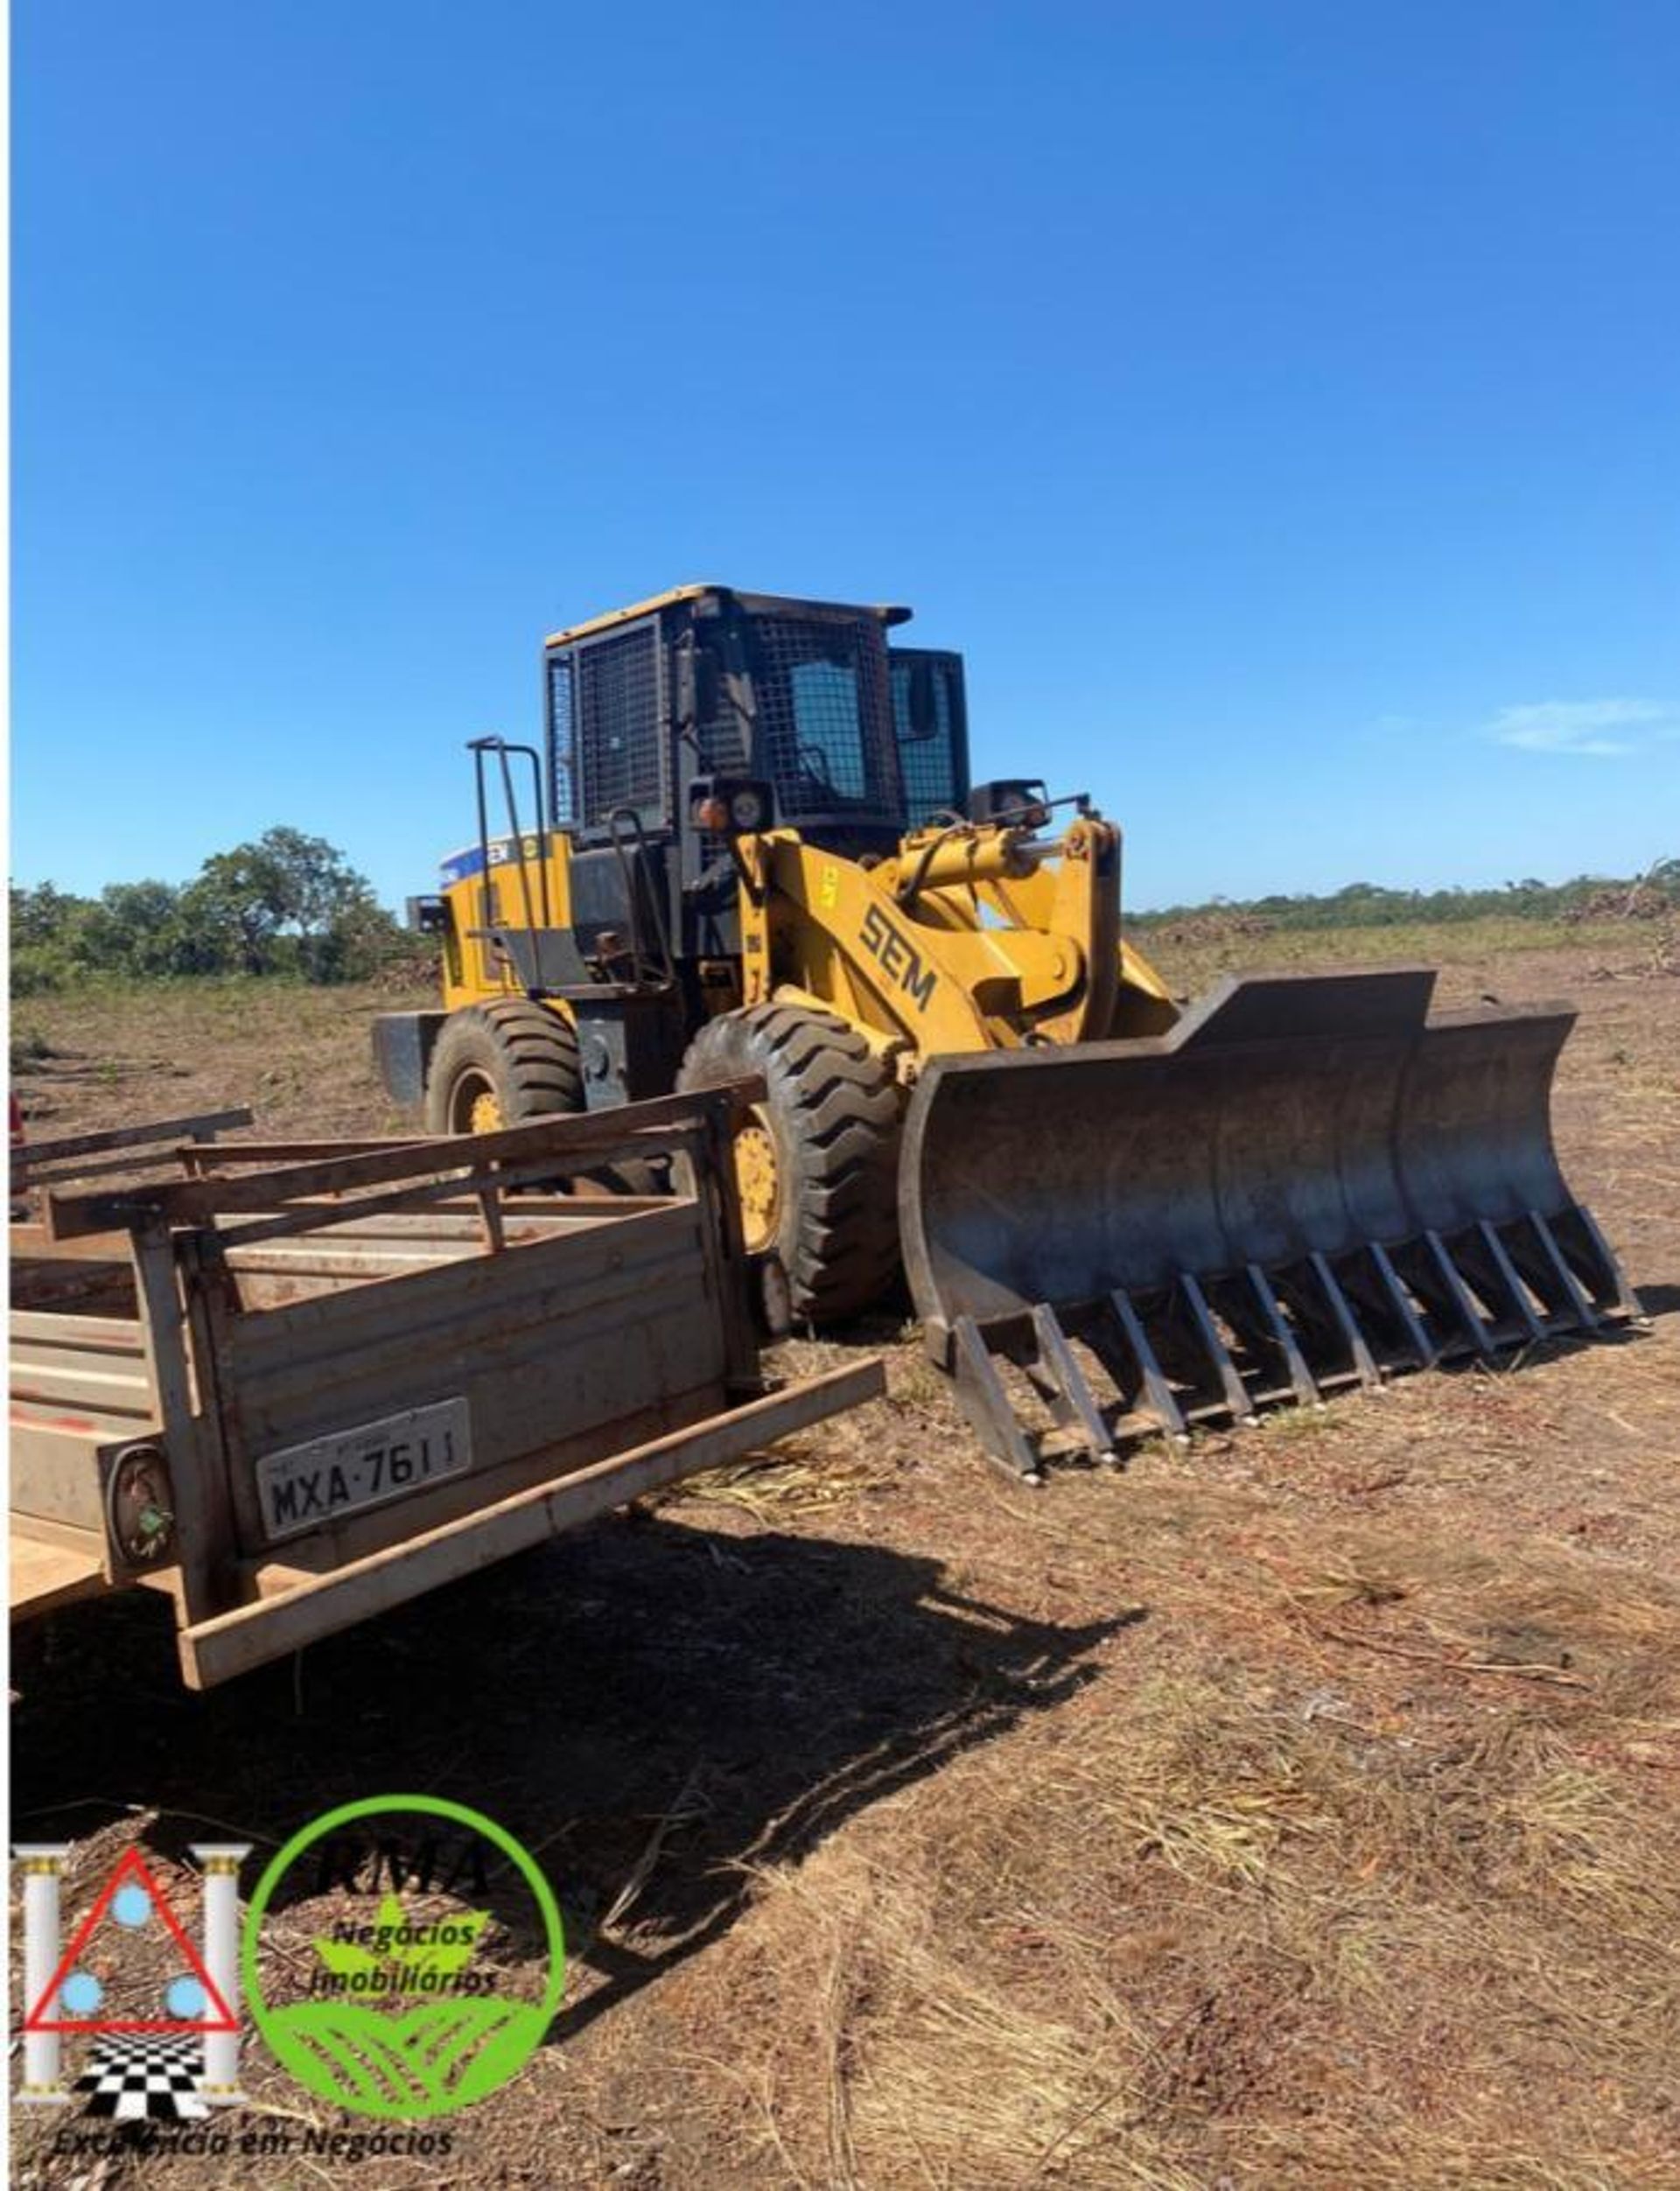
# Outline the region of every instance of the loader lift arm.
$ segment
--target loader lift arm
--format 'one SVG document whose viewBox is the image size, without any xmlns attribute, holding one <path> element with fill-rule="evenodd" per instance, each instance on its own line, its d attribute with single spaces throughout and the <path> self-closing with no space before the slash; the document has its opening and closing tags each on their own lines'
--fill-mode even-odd
<svg viewBox="0 0 1680 2191">
<path fill-rule="evenodd" d="M 903 1041 L 919 1057 L 1102 1039 L 1163 1028 L 1177 1015 L 1163 984 L 1142 958 L 1122 946 L 1118 932 L 1119 831 L 1099 817 L 1082 814 L 1060 839 L 1046 843 L 1022 827 L 961 823 L 910 836 L 898 857 L 866 867 L 808 844 L 796 832 L 778 830 L 746 841 L 741 851 L 752 896 L 768 913 L 750 932 L 743 957 L 745 1001 L 843 999 L 847 1015 L 885 1042 Z"/>
</svg>

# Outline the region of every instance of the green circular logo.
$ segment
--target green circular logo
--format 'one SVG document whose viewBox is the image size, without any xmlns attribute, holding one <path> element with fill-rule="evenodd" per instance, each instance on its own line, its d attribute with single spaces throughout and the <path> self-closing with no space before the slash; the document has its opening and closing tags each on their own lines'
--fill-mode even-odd
<svg viewBox="0 0 1680 2191">
<path fill-rule="evenodd" d="M 486 2098 L 519 2073 L 545 2034 L 564 1989 L 564 1940 L 554 1893 L 528 1851 L 494 1821 L 463 1805 L 428 1796 L 388 1796 L 355 1802 L 326 1812 L 296 1833 L 267 1866 L 248 1906 L 242 1948 L 245 1990 L 257 2029 L 279 2062 L 315 2094 L 360 2114 L 407 2121 L 451 2113 Z M 261 1960 L 263 1922 L 276 1889 L 290 1878 L 298 1891 L 289 1900 L 317 1906 L 307 1950 L 285 1956 L 281 1977 L 266 1984 Z M 487 1936 L 508 1927 L 510 1886 L 517 1919 L 535 1917 L 546 1945 L 546 1976 L 521 1992 Z M 313 1854 L 313 1877 L 296 1877 Z"/>
</svg>

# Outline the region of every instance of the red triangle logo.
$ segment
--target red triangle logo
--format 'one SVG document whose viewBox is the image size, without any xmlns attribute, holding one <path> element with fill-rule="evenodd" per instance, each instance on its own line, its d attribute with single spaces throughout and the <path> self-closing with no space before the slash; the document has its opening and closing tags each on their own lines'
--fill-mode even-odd
<svg viewBox="0 0 1680 2191">
<path fill-rule="evenodd" d="M 129 2032 L 238 2032 L 238 2021 L 137 1852 L 131 1848 L 120 1858 L 88 1915 L 74 1935 L 47 1984 L 24 2019 L 24 2032 L 94 2033 Z M 160 1916 L 186 1963 L 188 1973 L 197 1978 L 204 1989 L 210 2012 L 198 2019 L 115 2020 L 94 2016 L 80 2018 L 53 2017 L 47 2012 L 125 1880 L 138 1884 Z"/>
</svg>

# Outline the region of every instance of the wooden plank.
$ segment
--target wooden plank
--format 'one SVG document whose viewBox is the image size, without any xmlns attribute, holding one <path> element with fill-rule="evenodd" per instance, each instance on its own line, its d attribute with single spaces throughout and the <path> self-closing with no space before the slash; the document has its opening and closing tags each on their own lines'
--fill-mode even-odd
<svg viewBox="0 0 1680 2191">
<path fill-rule="evenodd" d="M 204 1222 L 217 1215 L 272 1209 L 276 1204 L 459 1171 L 477 1180 L 495 1165 L 551 1157 L 560 1172 L 642 1151 L 657 1154 L 674 1145 L 683 1130 L 697 1132 L 712 1112 L 763 1098 L 762 1081 L 743 1080 L 718 1088 L 584 1114 L 558 1115 L 491 1133 L 407 1143 L 346 1157 L 284 1165 L 239 1178 L 188 1180 L 109 1194 L 48 1197 L 47 1225 L 54 1238 L 115 1228 L 150 1214 L 176 1226 Z"/>
<path fill-rule="evenodd" d="M 20 1522 L 18 1533 L 35 1542 L 63 1546 L 94 1556 L 102 1550 L 104 1543 L 102 1518 L 96 1525 L 79 1526 L 51 1516 L 28 1513 Z"/>
<path fill-rule="evenodd" d="M 424 1214 L 415 1214 L 415 1222 L 400 1230 L 392 1221 L 334 1225 L 330 1231 L 300 1230 L 253 1242 L 222 1236 L 224 1261 L 238 1278 L 240 1301 L 247 1310 L 277 1306 L 343 1284 L 366 1283 L 471 1259 L 485 1254 L 482 1218 L 452 1219 L 446 1227 L 429 1224 Z M 504 1245 L 512 1250 L 580 1237 L 626 1214 L 672 1207 L 669 1197 L 613 1214 L 542 1222 L 526 1216 L 502 1219 Z M 285 1282 L 290 1291 L 256 1288 L 251 1280 L 260 1277 Z"/>
<path fill-rule="evenodd" d="M 423 1207 L 368 1214 L 358 1209 L 334 1221 L 323 1244 L 338 1252 L 345 1243 L 478 1243 L 481 1237 L 476 1198 L 455 1195 Z M 667 1208 L 679 1197 L 667 1196 L 565 1199 L 558 1196 L 501 1198 L 509 1240 L 539 1239 L 584 1232 L 649 1209 Z M 274 1251 L 291 1255 L 309 1253 L 311 1243 L 307 1235 L 281 1244 Z M 221 1234 L 230 1260 L 235 1252 L 234 1235 Z"/>
<path fill-rule="evenodd" d="M 9 1543 L 10 1616 L 14 1620 L 34 1617 L 59 1606 L 102 1592 L 107 1587 L 98 1553 L 34 1539 L 13 1526 Z"/>
<path fill-rule="evenodd" d="M 294 1377 L 283 1367 L 261 1378 L 242 1367 L 236 1352 L 232 1365 L 238 1438 L 249 1458 L 465 1390 L 473 1406 L 475 1452 L 483 1460 L 542 1442 L 543 1420 L 561 1404 L 580 1428 L 609 1421 L 665 1396 L 724 1377 L 726 1363 L 717 1320 L 695 1310 L 696 1264 L 675 1265 L 661 1278 L 627 1273 L 625 1289 L 610 1298 L 584 1302 L 561 1317 L 540 1302 L 518 1323 L 464 1329 L 448 1346 L 395 1340 L 373 1358 L 354 1345 L 312 1362 L 304 1376 Z"/>
<path fill-rule="evenodd" d="M 99 1468 L 100 1448 L 146 1438 L 155 1426 L 143 1418 L 114 1416 L 101 1412 L 71 1413 L 46 1407 L 32 1411 L 30 1404 L 14 1398 L 10 1406 L 8 1495 L 10 1525 L 32 1530 L 43 1520 L 65 1524 L 92 1533 L 94 1544 L 103 1544 L 104 1500 Z"/>
<path fill-rule="evenodd" d="M 9 1250 L 14 1270 L 20 1264 L 32 1267 L 35 1264 L 108 1260 L 130 1267 L 127 1231 L 121 1229 L 102 1234 L 90 1234 L 70 1240 L 55 1239 L 39 1222 L 12 1222 L 9 1234 Z"/>
<path fill-rule="evenodd" d="M 144 1348 L 144 1336 L 138 1319 L 60 1313 L 18 1308 L 10 1312 L 9 1332 L 10 1341 L 69 1346 L 140 1354 Z"/>
<path fill-rule="evenodd" d="M 355 1561 L 325 1578 L 184 1628 L 179 1639 L 184 1676 L 192 1687 L 205 1688 L 542 1542 L 691 1473 L 721 1464 L 885 1391 L 884 1367 L 875 1359 L 830 1372 L 550 1482 L 542 1483 L 424 1535 Z"/>
<path fill-rule="evenodd" d="M 274 1165 L 319 1160 L 425 1144 L 426 1136 L 413 1132 L 392 1135 L 262 1140 L 243 1139 L 236 1142 L 200 1144 L 181 1150 L 183 1161 L 196 1176 L 221 1170 L 233 1164 L 260 1164 Z"/>
<path fill-rule="evenodd" d="M 74 1414 L 80 1431 L 86 1418 L 126 1418 L 124 1434 L 133 1435 L 134 1418 L 148 1423 L 157 1417 L 158 1403 L 148 1367 L 144 1331 L 136 1320 L 15 1310 L 10 1318 L 8 1368 L 13 1416 L 33 1407 L 48 1422 Z"/>
<path fill-rule="evenodd" d="M 371 1349 L 389 1340 L 405 1346 L 429 1333 L 433 1342 L 449 1344 L 453 1332 L 496 1303 L 522 1322 L 588 1296 L 622 1271 L 654 1268 L 666 1258 L 699 1259 L 699 1216 L 694 1204 L 675 1204 L 593 1231 L 523 1245 L 498 1258 L 480 1253 L 403 1278 L 399 1284 L 363 1288 L 358 1293 L 298 1302 L 236 1320 L 234 1339 L 243 1370 L 282 1363 L 298 1368 L 318 1354 L 332 1354 L 351 1345 Z M 542 1294 L 541 1310 L 531 1297 Z"/>
<path fill-rule="evenodd" d="M 416 1184 L 412 1182 L 347 1203 L 326 1196 L 292 1202 L 278 1213 L 230 1225 L 226 1213 L 214 1220 L 228 1247 L 247 1246 L 272 1239 L 332 1229 L 355 1220 L 405 1214 L 426 1215 L 433 1203 L 458 1201 L 465 1182 L 453 1175 Z M 486 1197 L 499 1199 L 508 1187 L 537 1186 L 553 1172 L 556 1160 L 551 1153 L 528 1159 L 517 1167 L 500 1167 L 477 1185 L 473 1199 L 481 1210 Z M 685 1127 L 647 1144 L 656 1155 L 686 1147 L 690 1131 Z M 639 1144 L 625 1143 L 616 1151 L 619 1157 L 634 1152 Z"/>
<path fill-rule="evenodd" d="M 193 1139 L 229 1128 L 251 1124 L 254 1114 L 248 1109 L 233 1109 L 131 1126 L 96 1130 L 49 1140 L 33 1139 L 14 1150 L 14 1160 L 27 1176 L 46 1164 L 110 1150 L 141 1147 L 150 1144 Z"/>
<path fill-rule="evenodd" d="M 239 1292 L 243 1310 L 261 1312 L 302 1301 L 354 1291 L 372 1283 L 403 1277 L 417 1270 L 444 1267 L 452 1258 L 436 1256 L 343 1270 L 319 1269 L 290 1274 L 284 1269 L 258 1269 L 239 1272 Z"/>
<path fill-rule="evenodd" d="M 213 1154 L 217 1144 L 174 1142 L 156 1147 L 142 1146 L 98 1156 L 59 1159 L 56 1163 L 32 1165 L 26 1178 L 19 1179 L 18 1186 L 31 1190 L 51 1188 L 60 1192 L 88 1181 L 126 1178 L 134 1190 L 174 1184 L 188 1174 L 182 1160 L 187 1151 L 198 1145 Z"/>
<path fill-rule="evenodd" d="M 155 1394 L 143 1358 L 128 1361 L 112 1355 L 84 1356 L 66 1348 L 55 1351 L 57 1359 L 46 1359 L 46 1350 L 38 1350 L 32 1358 L 21 1358 L 14 1349 L 10 1368 L 12 1401 L 118 1414 L 149 1416 L 156 1412 Z"/>
<path fill-rule="evenodd" d="M 120 1262 L 107 1257 L 20 1261 L 14 1257 L 11 1269 L 10 1298 L 18 1309 L 63 1313 L 88 1306 L 103 1315 L 132 1314 L 138 1298 L 133 1266 L 125 1255 Z"/>
<path fill-rule="evenodd" d="M 126 1443 L 140 1439 L 154 1440 L 162 1435 L 159 1417 L 155 1413 L 142 1430 L 136 1431 L 134 1416 L 126 1412 L 107 1413 L 94 1408 L 70 1413 L 46 1403 L 40 1403 L 13 1394 L 8 1404 L 15 1460 L 19 1441 L 37 1432 L 86 1442 L 90 1449 L 101 1444 Z"/>
</svg>

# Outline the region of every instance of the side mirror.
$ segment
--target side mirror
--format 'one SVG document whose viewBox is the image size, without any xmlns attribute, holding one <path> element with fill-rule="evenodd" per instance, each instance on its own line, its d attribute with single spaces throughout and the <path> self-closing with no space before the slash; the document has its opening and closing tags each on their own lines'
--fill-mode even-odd
<svg viewBox="0 0 1680 2191">
<path fill-rule="evenodd" d="M 972 787 L 968 799 L 968 818 L 977 825 L 1022 828 L 1033 831 L 1046 825 L 1052 810 L 1046 785 L 1039 780 L 996 780 Z"/>
</svg>

